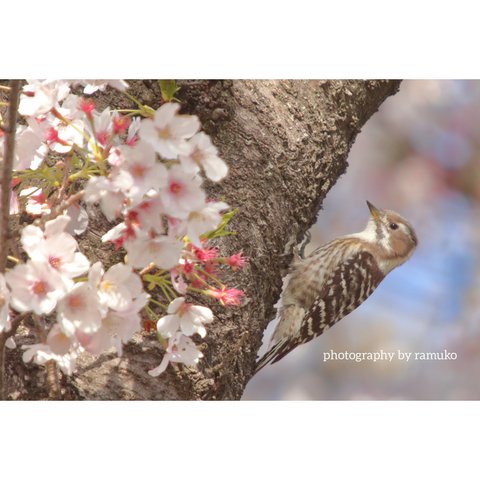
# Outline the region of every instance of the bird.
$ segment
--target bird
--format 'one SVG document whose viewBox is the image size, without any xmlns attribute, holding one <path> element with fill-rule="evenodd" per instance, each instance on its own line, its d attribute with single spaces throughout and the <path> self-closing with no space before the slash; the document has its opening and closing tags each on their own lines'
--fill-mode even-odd
<svg viewBox="0 0 480 480">
<path fill-rule="evenodd" d="M 256 364 L 255 373 L 268 364 L 277 362 L 297 347 L 310 341 L 320 335 L 359 306 L 371 295 L 388 273 L 405 262 L 410 258 L 418 244 L 417 236 L 411 224 L 404 218 L 394 211 L 378 209 L 367 200 L 367 205 L 370 213 L 367 225 L 363 231 L 339 237 L 314 250 L 308 257 L 295 259 L 290 269 L 290 273 L 285 277 L 283 290 L 278 305 L 277 315 L 279 321 L 273 333 L 267 353 Z"/>
</svg>

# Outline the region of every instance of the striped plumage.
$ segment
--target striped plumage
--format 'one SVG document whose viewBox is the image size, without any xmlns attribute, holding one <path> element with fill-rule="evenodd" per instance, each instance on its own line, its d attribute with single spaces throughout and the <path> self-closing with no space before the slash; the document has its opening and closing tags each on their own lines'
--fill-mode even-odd
<svg viewBox="0 0 480 480">
<path fill-rule="evenodd" d="M 392 269 L 406 261 L 413 252 L 417 244 L 417 240 L 414 230 L 408 222 L 395 212 L 379 210 L 368 202 L 371 214 L 368 224 L 362 232 L 337 238 L 317 249 L 307 258 L 298 260 L 293 264 L 290 274 L 286 278 L 278 312 L 279 322 L 272 336 L 269 350 L 257 363 L 256 372 L 269 363 L 275 363 L 299 345 L 307 342 L 318 336 L 352 311 L 367 299 L 383 279 Z"/>
</svg>

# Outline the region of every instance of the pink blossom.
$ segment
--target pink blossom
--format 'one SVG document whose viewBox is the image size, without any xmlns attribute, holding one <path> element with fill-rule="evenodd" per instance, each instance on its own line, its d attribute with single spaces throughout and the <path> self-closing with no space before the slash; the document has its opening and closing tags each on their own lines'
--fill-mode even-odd
<svg viewBox="0 0 480 480">
<path fill-rule="evenodd" d="M 125 132 L 129 126 L 130 122 L 129 118 L 120 114 L 116 112 L 115 112 L 112 117 L 112 123 L 113 131 L 116 135 L 121 134 Z"/>
<path fill-rule="evenodd" d="M 79 109 L 85 113 L 87 117 L 91 117 L 92 113 L 95 108 L 95 104 L 93 100 L 89 99 L 81 98 L 79 101 L 78 105 Z"/>
<path fill-rule="evenodd" d="M 228 306 L 239 306 L 241 297 L 245 295 L 243 291 L 233 288 L 229 288 L 223 287 L 222 289 L 214 288 L 207 291 L 206 293 L 212 297 L 218 300 L 221 305 Z"/>
<path fill-rule="evenodd" d="M 218 255 L 218 251 L 215 247 L 207 248 L 198 248 L 194 246 L 193 247 L 193 252 L 196 258 L 201 262 L 206 262 L 210 260 L 215 259 Z"/>
<path fill-rule="evenodd" d="M 241 252 L 238 253 L 231 256 L 227 258 L 227 263 L 234 271 L 238 269 L 242 269 L 246 263 L 246 259 Z"/>
</svg>

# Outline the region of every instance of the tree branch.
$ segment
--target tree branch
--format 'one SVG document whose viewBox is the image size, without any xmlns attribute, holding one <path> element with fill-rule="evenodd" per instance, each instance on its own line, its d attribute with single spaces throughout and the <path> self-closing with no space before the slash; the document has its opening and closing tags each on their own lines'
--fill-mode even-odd
<svg viewBox="0 0 480 480">
<path fill-rule="evenodd" d="M 4 131 L 5 137 L 3 158 L 1 172 L 2 174 L 0 182 L 1 193 L 0 202 L 1 207 L 0 218 L 0 273 L 4 274 L 6 266 L 8 253 L 9 229 L 9 219 L 11 186 L 12 173 L 15 150 L 15 140 L 17 115 L 20 87 L 20 80 L 12 80 L 9 85 L 10 89 L 9 102 L 7 117 L 7 123 Z M 5 332 L 0 333 L 0 400 L 5 399 L 5 344 L 9 335 Z M 12 326 L 12 333 L 16 330 L 17 326 Z"/>
</svg>

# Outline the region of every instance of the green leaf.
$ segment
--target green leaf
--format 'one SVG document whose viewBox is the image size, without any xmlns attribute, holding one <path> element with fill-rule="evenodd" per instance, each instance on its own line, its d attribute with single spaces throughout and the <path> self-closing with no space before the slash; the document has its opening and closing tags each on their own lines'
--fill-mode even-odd
<svg viewBox="0 0 480 480">
<path fill-rule="evenodd" d="M 237 233 L 233 231 L 226 231 L 225 229 L 228 224 L 234 215 L 238 211 L 235 209 L 222 215 L 222 219 L 219 225 L 216 229 L 200 236 L 201 240 L 210 240 L 212 239 L 230 235 L 234 235 Z"/>
<path fill-rule="evenodd" d="M 160 87 L 162 99 L 166 102 L 171 102 L 169 101 L 176 100 L 175 95 L 179 90 L 180 88 L 176 86 L 176 81 L 174 80 L 159 80 L 158 82 Z"/>
</svg>

